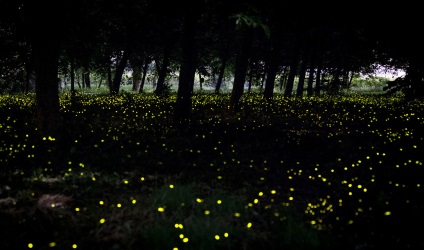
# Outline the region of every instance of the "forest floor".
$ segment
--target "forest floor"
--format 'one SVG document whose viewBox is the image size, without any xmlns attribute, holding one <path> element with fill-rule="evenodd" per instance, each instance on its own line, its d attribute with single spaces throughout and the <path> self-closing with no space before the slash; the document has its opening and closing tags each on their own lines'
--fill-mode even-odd
<svg viewBox="0 0 424 250">
<path fill-rule="evenodd" d="M 423 249 L 424 186 L 424 102 L 393 97 L 361 95 L 288 98 L 276 95 L 272 103 L 265 102 L 259 94 L 245 94 L 241 100 L 242 108 L 236 115 L 226 113 L 229 95 L 196 94 L 193 98 L 192 121 L 184 128 L 173 126 L 172 117 L 175 96 L 160 98 L 150 94 L 127 94 L 117 96 L 78 94 L 73 104 L 67 94 L 60 95 L 61 112 L 65 126 L 62 138 L 40 137 L 35 124 L 35 99 L 33 95 L 0 96 L 0 249 L 199 249 Z"/>
</svg>

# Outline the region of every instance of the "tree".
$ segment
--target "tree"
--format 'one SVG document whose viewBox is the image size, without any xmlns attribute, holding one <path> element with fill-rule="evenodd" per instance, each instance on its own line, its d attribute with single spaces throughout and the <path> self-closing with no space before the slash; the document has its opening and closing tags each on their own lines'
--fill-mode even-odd
<svg viewBox="0 0 424 250">
<path fill-rule="evenodd" d="M 66 1 L 59 3 L 49 4 L 45 2 L 40 2 L 29 1 L 23 5 L 25 13 L 27 32 L 34 58 L 34 69 L 36 80 L 36 91 L 37 113 L 38 128 L 40 133 L 45 136 L 51 136 L 56 137 L 60 135 L 62 122 L 59 110 L 58 83 L 58 63 L 63 35 L 64 28 L 60 29 L 56 27 L 65 27 L 67 18 L 67 12 L 62 9 L 68 7 L 70 2 Z M 40 18 L 41 15 L 45 18 Z"/>
<path fill-rule="evenodd" d="M 191 99 L 193 91 L 194 80 L 196 69 L 196 54 L 197 54 L 195 41 L 196 35 L 196 26 L 199 16 L 198 3 L 187 9 L 183 29 L 181 48 L 181 61 L 179 81 L 177 95 L 174 118 L 177 123 L 182 123 L 183 125 L 187 123 L 190 117 L 191 107 Z"/>
</svg>

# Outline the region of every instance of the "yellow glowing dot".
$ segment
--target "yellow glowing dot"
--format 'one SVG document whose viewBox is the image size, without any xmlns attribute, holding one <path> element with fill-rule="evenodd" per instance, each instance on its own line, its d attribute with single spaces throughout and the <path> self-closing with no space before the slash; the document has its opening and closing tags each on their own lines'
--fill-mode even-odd
<svg viewBox="0 0 424 250">
<path fill-rule="evenodd" d="M 290 202 L 291 201 L 295 199 L 293 197 L 289 197 Z"/>
<path fill-rule="evenodd" d="M 259 196 L 263 196 L 263 192 L 259 192 L 258 196 L 259 194 Z"/>
<path fill-rule="evenodd" d="M 94 177 L 91 178 L 93 179 L 91 180 L 96 181 L 96 178 Z"/>
<path fill-rule="evenodd" d="M 215 239 L 218 240 L 220 239 L 220 236 L 219 235 L 215 235 Z"/>
<path fill-rule="evenodd" d="M 392 215 L 391 214 L 391 212 L 389 211 L 387 211 L 383 214 L 386 216 Z"/>
<path fill-rule="evenodd" d="M 104 201 L 99 201 L 100 206 L 101 205 L 104 205 Z"/>
<path fill-rule="evenodd" d="M 210 211 L 209 210 L 205 210 L 204 213 L 205 215 L 209 215 L 210 213 Z"/>
<path fill-rule="evenodd" d="M 362 187 L 362 185 L 358 185 L 357 188 L 361 189 Z"/>
<path fill-rule="evenodd" d="M 228 237 L 229 235 L 226 231 L 224 234 L 224 237 Z"/>
<path fill-rule="evenodd" d="M 276 194 L 276 190 L 272 190 L 271 193 L 272 194 Z"/>
<path fill-rule="evenodd" d="M 171 184 L 170 183 L 169 188 L 173 189 L 175 187 L 173 186 L 175 185 Z"/>
<path fill-rule="evenodd" d="M 136 200 L 134 198 L 132 201 L 132 204 L 136 204 Z"/>
<path fill-rule="evenodd" d="M 317 224 L 316 223 L 316 221 L 312 220 L 311 223 L 313 225 Z"/>
<path fill-rule="evenodd" d="M 174 247 L 173 250 L 178 250 L 178 248 L 176 247 Z"/>
<path fill-rule="evenodd" d="M 237 212 L 233 215 L 236 217 L 240 217 L 240 213 Z"/>
<path fill-rule="evenodd" d="M 117 205 L 118 208 L 122 207 L 122 206 L 119 202 Z"/>
<path fill-rule="evenodd" d="M 247 225 L 247 228 L 251 228 L 252 227 L 252 223 L 250 221 Z"/>
<path fill-rule="evenodd" d="M 33 244 L 31 243 L 29 243 L 28 246 L 28 248 L 33 248 Z"/>
<path fill-rule="evenodd" d="M 130 182 L 128 180 L 124 180 L 124 184 L 128 184 Z"/>
<path fill-rule="evenodd" d="M 202 203 L 203 201 L 204 200 L 200 198 L 196 198 L 196 200 L 198 203 Z"/>
<path fill-rule="evenodd" d="M 158 210 L 160 212 L 164 212 L 166 210 L 162 207 L 159 207 Z"/>
<path fill-rule="evenodd" d="M 77 244 L 73 244 L 72 247 L 72 248 L 76 249 L 77 248 Z"/>
<path fill-rule="evenodd" d="M 49 247 L 55 247 L 56 245 L 56 243 L 54 242 L 50 242 L 49 245 Z"/>
<path fill-rule="evenodd" d="M 51 207 L 54 208 L 55 206 L 55 204 L 51 204 Z"/>
<path fill-rule="evenodd" d="M 146 179 L 143 177 L 141 177 L 140 180 L 143 181 Z"/>
<path fill-rule="evenodd" d="M 182 240 L 184 238 L 184 234 L 180 234 L 179 236 Z"/>
<path fill-rule="evenodd" d="M 80 210 L 81 209 L 77 207 L 76 206 L 75 211 L 79 212 Z"/>
<path fill-rule="evenodd" d="M 100 224 L 101 224 L 105 223 L 105 219 L 103 218 L 101 219 L 100 220 Z"/>
<path fill-rule="evenodd" d="M 190 240 L 188 238 L 184 238 L 183 241 L 185 243 L 186 243 Z"/>
<path fill-rule="evenodd" d="M 221 200 L 217 200 L 217 204 L 221 204 L 223 202 Z"/>
<path fill-rule="evenodd" d="M 259 202 L 259 200 L 258 199 L 254 199 L 254 202 L 255 204 Z"/>
</svg>

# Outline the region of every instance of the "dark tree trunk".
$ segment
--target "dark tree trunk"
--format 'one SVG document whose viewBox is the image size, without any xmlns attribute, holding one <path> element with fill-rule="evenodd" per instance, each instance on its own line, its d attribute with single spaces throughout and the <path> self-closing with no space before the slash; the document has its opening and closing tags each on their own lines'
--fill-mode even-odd
<svg viewBox="0 0 424 250">
<path fill-rule="evenodd" d="M 220 69 L 219 70 L 219 74 L 215 89 L 215 93 L 218 94 L 220 93 L 220 89 L 222 84 L 223 79 L 226 66 L 227 62 L 229 58 L 229 50 L 227 46 L 224 50 L 224 52 L 222 53 Z"/>
<path fill-rule="evenodd" d="M 84 69 L 84 81 L 85 85 L 87 88 L 91 88 L 90 72 L 90 70 L 88 66 L 85 66 Z"/>
<path fill-rule="evenodd" d="M 26 19 L 28 27 L 28 33 L 31 45 L 34 55 L 34 68 L 36 83 L 36 89 L 37 120 L 38 130 L 42 136 L 48 136 L 57 137 L 60 135 L 62 123 L 59 110 L 58 81 L 58 63 L 61 43 L 62 31 L 56 27 L 61 27 L 63 19 L 60 15 L 61 5 L 54 3 L 28 1 L 25 10 Z"/>
<path fill-rule="evenodd" d="M 133 76 L 132 83 L 132 91 L 138 91 L 140 87 L 141 82 L 141 78 L 142 70 L 141 65 L 137 64 L 138 63 L 133 63 L 133 71 L 132 78 Z"/>
<path fill-rule="evenodd" d="M 268 69 L 265 86 L 264 94 L 264 98 L 269 99 L 273 98 L 274 92 L 275 80 L 279 65 L 279 51 L 273 50 L 272 49 L 270 56 L 269 55 Z"/>
<path fill-rule="evenodd" d="M 111 94 L 114 95 L 120 94 L 119 93 L 119 92 L 123 74 L 129 58 L 131 54 L 131 51 L 128 49 L 126 49 L 123 54 L 122 57 L 117 66 L 114 78 L 112 84 L 112 90 Z"/>
<path fill-rule="evenodd" d="M 109 89 L 111 95 L 113 92 L 113 88 L 112 75 L 112 71 L 110 63 L 107 68 L 107 82 Z"/>
<path fill-rule="evenodd" d="M 191 99 L 193 91 L 194 80 L 196 68 L 196 49 L 195 45 L 196 25 L 198 17 L 198 14 L 195 8 L 192 8 L 186 13 L 184 25 L 183 29 L 181 49 L 182 55 L 182 60 L 180 70 L 179 82 L 178 87 L 176 104 L 175 109 L 174 119 L 177 124 L 184 125 L 188 123 L 190 117 L 191 109 Z"/>
<path fill-rule="evenodd" d="M 317 66 L 316 78 L 315 89 L 315 95 L 319 96 L 321 91 L 321 73 L 322 69 L 320 61 Z"/>
<path fill-rule="evenodd" d="M 244 87 L 247 69 L 248 67 L 248 62 L 250 51 L 251 46 L 253 41 L 253 30 L 248 26 L 244 31 L 244 33 L 241 39 L 241 43 L 240 50 L 236 57 L 236 63 L 235 70 L 233 87 L 231 95 L 229 104 L 230 112 L 234 112 L 240 110 L 240 103 L 239 103 L 244 91 Z"/>
<path fill-rule="evenodd" d="M 313 53 L 311 59 L 309 70 L 309 74 L 307 90 L 307 96 L 312 96 L 313 94 L 313 83 L 315 76 L 315 53 Z"/>
<path fill-rule="evenodd" d="M 255 69 L 255 66 L 253 60 L 250 60 L 249 66 L 249 70 L 248 85 L 248 92 L 251 92 L 251 88 L 253 83 L 253 77 Z"/>
<path fill-rule="evenodd" d="M 289 71 L 287 66 L 285 66 L 281 77 L 280 80 L 280 92 L 282 92 L 283 88 L 285 88 L 287 81 L 288 75 L 288 71 Z"/>
<path fill-rule="evenodd" d="M 28 93 L 31 87 L 31 82 L 35 81 L 34 80 L 34 73 L 33 69 L 34 65 L 34 56 L 32 51 L 30 55 L 30 56 L 26 62 L 25 66 L 26 70 L 26 78 L 25 82 L 24 91 L 26 93 Z"/>
<path fill-rule="evenodd" d="M 297 97 L 301 97 L 303 96 L 304 86 L 305 78 L 307 67 L 308 62 L 307 57 L 306 55 L 303 61 L 302 59 L 299 75 L 299 79 L 297 87 L 296 95 Z"/>
<path fill-rule="evenodd" d="M 420 98 L 424 96 L 424 83 L 423 81 L 424 75 L 422 59 L 421 59 L 416 56 L 411 56 L 410 58 L 409 65 L 407 69 L 405 78 L 410 87 L 406 93 L 406 97 L 411 98 Z"/>
<path fill-rule="evenodd" d="M 160 68 L 158 68 L 158 78 L 155 91 L 153 92 L 158 96 L 159 96 L 163 95 L 164 87 L 168 69 L 170 62 L 171 47 L 171 43 L 167 42 L 164 48 L 163 55 L 163 59 L 162 64 Z M 159 67 L 159 65 L 156 66 Z"/>
<path fill-rule="evenodd" d="M 285 90 L 284 96 L 288 97 L 292 96 L 292 94 L 294 83 L 295 76 L 297 75 L 297 71 L 298 63 L 297 58 L 294 58 L 292 61 L 290 66 L 289 73 Z"/>
<path fill-rule="evenodd" d="M 85 78 L 84 69 L 83 68 L 79 69 L 81 70 L 81 81 L 83 90 L 85 87 L 86 89 L 86 84 L 85 83 L 86 79 Z"/>
<path fill-rule="evenodd" d="M 70 66 L 70 70 L 71 86 L 71 97 L 74 97 L 75 95 L 75 65 L 74 60 L 75 59 L 71 58 Z"/>
<path fill-rule="evenodd" d="M 139 93 L 142 93 L 144 88 L 146 76 L 147 76 L 147 71 L 150 59 L 146 58 L 142 71 L 143 74 L 139 89 Z"/>
</svg>

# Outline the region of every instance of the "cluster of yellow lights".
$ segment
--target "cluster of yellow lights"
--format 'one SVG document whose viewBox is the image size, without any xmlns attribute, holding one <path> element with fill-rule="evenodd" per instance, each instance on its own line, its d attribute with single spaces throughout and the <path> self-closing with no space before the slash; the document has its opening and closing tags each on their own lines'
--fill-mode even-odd
<svg viewBox="0 0 424 250">
<path fill-rule="evenodd" d="M 373 189 L 373 184 L 378 178 L 374 174 L 375 170 L 381 167 L 389 167 L 400 169 L 411 166 L 422 166 L 422 160 L 413 158 L 399 162 L 389 162 L 385 160 L 389 151 L 385 151 L 380 147 L 368 147 L 362 144 L 359 149 L 368 152 L 360 159 L 347 159 L 335 156 L 330 167 L 321 162 L 308 166 L 302 162 L 285 163 L 281 162 L 281 167 L 289 169 L 281 177 L 281 182 L 289 181 L 290 187 L 281 188 L 276 186 L 268 189 L 255 190 L 246 208 L 261 206 L 267 208 L 280 206 L 288 206 L 296 202 L 306 202 L 305 213 L 311 217 L 310 224 L 315 225 L 325 224 L 325 216 L 345 207 L 346 199 L 355 199 L 357 207 L 351 208 L 356 216 L 373 209 L 361 207 L 362 198 Z M 383 145 L 388 148 L 402 141 L 402 146 L 395 147 L 399 154 L 422 149 L 422 138 L 416 138 L 417 134 L 415 130 L 410 128 L 386 128 L 382 125 L 395 121 L 414 122 L 424 125 L 424 118 L 417 116 L 418 112 L 410 112 L 405 107 L 405 113 L 399 116 L 389 115 L 382 121 L 378 113 L 382 109 L 389 111 L 399 101 L 394 98 L 385 103 L 380 103 L 378 99 L 357 97 L 314 97 L 298 100 L 275 96 L 275 108 L 281 117 L 282 122 L 287 128 L 287 140 L 298 145 L 303 142 L 299 139 L 306 135 L 325 136 L 329 139 L 334 139 L 341 146 L 349 143 L 344 136 L 353 133 L 359 135 L 370 134 L 381 138 Z M 124 131 L 130 129 L 134 131 L 156 131 L 156 126 L 164 119 L 170 116 L 170 110 L 160 110 L 172 101 L 151 97 L 147 100 L 142 97 L 134 97 L 132 106 L 135 110 L 121 108 L 123 103 L 128 102 L 124 97 L 108 97 L 82 98 L 83 109 L 75 113 L 77 119 L 91 113 L 90 106 L 107 111 L 111 114 L 104 122 L 119 123 L 122 127 L 113 126 L 101 128 L 102 137 L 92 147 L 97 148 L 106 143 L 129 140 Z M 246 165 L 246 169 L 261 170 L 257 178 L 262 184 L 269 179 L 267 173 L 273 169 L 268 160 L 257 161 L 240 159 L 239 155 L 240 151 L 237 144 L 218 141 L 210 148 L 218 155 L 226 157 L 222 162 L 207 162 L 207 166 L 218 169 L 217 180 L 226 180 L 225 168 Z M 18 120 L 8 117 L 4 121 L 0 121 L 0 157 L 0 163 L 5 163 L 10 159 L 18 156 L 23 152 L 27 152 L 26 157 L 30 159 L 35 157 L 34 152 L 38 145 L 31 145 L 32 136 L 27 134 L 21 135 L 14 129 Z M 301 187 L 295 186 L 296 181 L 303 182 L 307 180 L 311 182 L 311 193 L 315 185 L 324 189 L 329 186 L 343 190 L 339 193 L 320 197 L 313 200 L 301 200 L 298 196 L 303 191 Z M 218 108 L 210 103 L 220 103 L 223 108 L 227 100 L 217 96 L 194 96 L 193 101 L 193 112 L 204 112 L 204 107 L 216 113 Z M 272 125 L 263 123 L 264 117 L 253 117 L 248 127 L 243 122 L 244 117 L 238 117 L 231 122 L 241 123 L 237 130 L 254 129 Z M 252 105 L 252 112 L 261 112 L 260 100 L 253 95 L 247 95 L 242 101 L 247 106 Z M 85 164 L 69 161 L 67 165 L 67 176 L 75 175 L 78 169 L 85 168 Z M 420 183 L 403 183 L 396 180 L 395 175 L 389 183 L 394 188 L 404 188 L 408 186 L 420 188 Z M 127 143 L 144 149 L 144 153 L 155 152 L 147 145 L 143 145 L 143 140 L 136 139 Z M 160 141 L 158 144 L 160 149 L 169 152 L 179 151 L 171 143 Z M 214 134 L 209 131 L 196 134 L 196 140 L 208 141 L 214 138 Z M 184 150 L 194 155 L 202 155 L 206 151 L 193 146 Z M 138 177 L 137 180 L 123 179 L 121 183 L 125 185 L 144 182 L 146 177 Z M 108 200 L 109 207 L 122 208 L 126 203 Z M 206 120 L 214 125 L 229 123 L 220 118 Z M 361 170 L 363 175 L 343 178 L 335 178 L 337 174 L 349 176 Z M 215 216 L 215 210 L 201 208 L 204 215 Z M 212 234 L 216 241 L 228 236 L 228 232 L 223 234 Z M 23 107 L 33 107 L 34 102 L 22 99 Z M 70 107 L 68 102 L 61 100 L 61 107 L 64 112 Z M 41 138 L 47 143 L 55 143 L 55 138 L 48 136 Z M 246 214 L 240 210 L 231 212 L 231 216 L 238 217 Z M 183 234 L 178 234 L 183 243 L 189 242 L 189 238 Z M 354 223 L 354 219 L 336 217 L 349 224 Z M 284 213 L 271 210 L 274 217 L 283 217 Z M 245 228 L 250 229 L 254 228 L 252 222 L 244 221 Z M 296 126 L 284 120 L 304 121 Z M 195 198 L 195 203 L 207 203 L 204 198 Z M 156 211 L 163 213 L 167 207 L 162 204 Z M 85 211 L 83 207 L 75 207 L 75 212 Z M 105 201 L 101 200 L 97 203 L 105 209 Z M 181 229 L 185 228 L 178 222 L 174 228 Z M 135 205 L 138 201 L 131 196 L 130 202 Z M 56 242 L 49 242 L 50 247 L 58 246 Z M 216 205 L 222 205 L 222 200 L 216 199 Z M 104 224 L 107 219 L 101 218 L 98 223 Z M 383 215 L 390 216 L 392 211 L 388 210 Z M 340 105 L 339 113 L 332 110 Z M 96 177 L 90 175 L 91 181 L 97 181 Z M 169 184 L 169 189 L 175 189 L 174 184 Z M 33 243 L 28 243 L 28 248 L 34 248 Z M 40 177 L 34 177 L 34 181 L 41 181 Z M 354 126 L 362 129 L 351 130 Z M 75 144 L 82 142 L 75 139 Z M 53 165 L 49 160 L 46 165 Z M 75 243 L 71 248 L 78 248 Z M 314 128 L 312 133 L 310 128 Z"/>
</svg>

